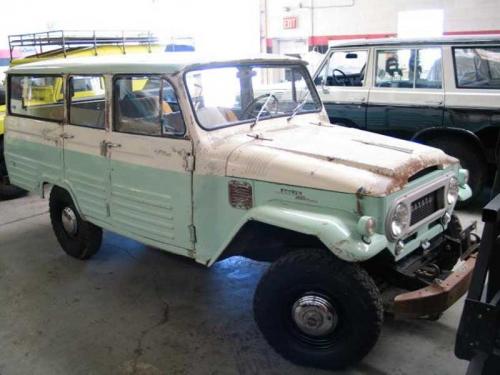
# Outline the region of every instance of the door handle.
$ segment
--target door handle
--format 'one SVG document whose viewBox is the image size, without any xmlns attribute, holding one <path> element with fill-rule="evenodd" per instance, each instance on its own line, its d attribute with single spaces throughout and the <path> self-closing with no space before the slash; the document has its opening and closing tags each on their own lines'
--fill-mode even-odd
<svg viewBox="0 0 500 375">
<path fill-rule="evenodd" d="M 71 135 L 67 133 L 63 133 L 59 136 L 63 139 L 73 139 L 74 137 L 74 135 Z"/>
<path fill-rule="evenodd" d="M 106 147 L 109 148 L 117 148 L 121 147 L 121 144 L 109 142 L 106 142 Z"/>
</svg>

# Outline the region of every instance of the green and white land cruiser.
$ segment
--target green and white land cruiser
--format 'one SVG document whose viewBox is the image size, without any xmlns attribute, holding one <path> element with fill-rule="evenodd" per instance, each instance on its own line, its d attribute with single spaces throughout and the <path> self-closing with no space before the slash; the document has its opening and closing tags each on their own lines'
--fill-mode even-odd
<svg viewBox="0 0 500 375">
<path fill-rule="evenodd" d="M 20 65 L 8 71 L 5 153 L 9 175 L 13 183 L 43 196 L 50 186 L 50 215 L 55 234 L 65 252 L 78 259 L 89 259 L 101 247 L 102 229 L 113 231 L 166 251 L 186 256 L 209 267 L 219 260 L 236 255 L 273 262 L 257 287 L 254 302 L 255 320 L 268 341 L 280 354 L 297 363 L 339 369 L 360 360 L 374 345 L 380 333 L 384 309 L 403 316 L 437 316 L 465 293 L 476 257 L 469 229 L 462 231 L 453 211 L 456 201 L 470 197 L 466 170 L 461 169 L 457 161 L 435 148 L 331 124 L 303 62 L 293 59 L 266 55 L 243 59 L 216 61 L 197 59 L 195 54 L 176 54 L 94 57 L 54 60 Z M 38 100 L 34 88 L 60 80 L 64 96 L 52 102 Z M 81 94 L 82 77 L 102 83 L 102 89 Z"/>
</svg>

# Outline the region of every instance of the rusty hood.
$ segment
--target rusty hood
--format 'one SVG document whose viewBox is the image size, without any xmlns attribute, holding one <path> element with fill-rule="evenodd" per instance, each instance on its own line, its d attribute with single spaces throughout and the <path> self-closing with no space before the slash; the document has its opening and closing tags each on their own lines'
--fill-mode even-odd
<svg viewBox="0 0 500 375">
<path fill-rule="evenodd" d="M 407 183 L 409 178 L 425 168 L 434 166 L 444 168 L 459 161 L 438 149 L 419 144 L 355 129 L 332 125 L 322 126 L 309 124 L 307 125 L 290 125 L 282 128 L 258 131 L 247 135 L 251 140 L 234 149 L 227 159 L 226 174 L 230 176 L 254 179 L 284 184 L 353 193 L 362 189 L 366 195 L 383 196 L 399 190 Z"/>
</svg>

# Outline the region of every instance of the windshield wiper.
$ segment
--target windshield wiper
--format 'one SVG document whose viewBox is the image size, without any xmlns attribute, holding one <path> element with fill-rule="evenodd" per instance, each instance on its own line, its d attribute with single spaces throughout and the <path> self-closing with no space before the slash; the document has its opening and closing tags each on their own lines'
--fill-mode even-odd
<svg viewBox="0 0 500 375">
<path fill-rule="evenodd" d="M 252 128 L 257 124 L 260 119 L 260 115 L 261 116 L 263 112 L 266 108 L 271 98 L 272 96 L 273 98 L 273 94 L 269 93 L 268 92 L 268 96 L 266 100 L 259 111 L 256 117 L 255 118 L 254 122 L 250 125 L 250 129 L 254 129 Z"/>
<path fill-rule="evenodd" d="M 296 106 L 292 113 L 287 119 L 288 122 L 292 120 L 295 116 L 302 108 L 306 103 L 308 98 L 309 98 L 310 92 L 308 91 L 305 96 L 303 100 Z"/>
</svg>

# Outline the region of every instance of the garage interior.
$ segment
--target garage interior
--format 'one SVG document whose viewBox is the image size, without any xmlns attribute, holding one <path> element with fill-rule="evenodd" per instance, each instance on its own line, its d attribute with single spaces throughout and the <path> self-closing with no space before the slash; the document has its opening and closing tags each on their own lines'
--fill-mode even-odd
<svg viewBox="0 0 500 375">
<path fill-rule="evenodd" d="M 219 261 L 209 268 L 190 260 L 105 230 L 100 251 L 88 261 L 82 261 L 68 256 L 62 251 L 51 226 L 48 201 L 31 192 L 14 197 L 0 197 L 0 374 L 350 374 L 355 375 L 466 374 L 470 362 L 455 357 L 454 353 L 458 328 L 464 307 L 465 295 L 437 320 L 396 318 L 386 313 L 380 337 L 373 350 L 357 364 L 336 371 L 296 365 L 275 352 L 262 335 L 253 317 L 253 296 L 259 280 L 270 264 L 237 256 Z M 249 55 L 265 53 L 286 55 L 306 59 L 312 77 L 330 47 L 338 43 L 400 38 L 427 39 L 437 37 L 490 38 L 500 44 L 500 3 L 496 0 L 418 0 L 414 1 L 324 0 L 250 0 L 240 3 L 223 0 L 201 3 L 191 0 L 178 3 L 169 0 L 86 2 L 79 17 L 59 0 L 36 1 L 20 0 L 6 8 L 16 17 L 5 17 L 0 27 L 0 68 L 8 69 L 11 61 L 32 54 L 36 49 L 9 50 L 8 36 L 44 30 L 100 30 L 149 29 L 168 51 L 188 51 L 214 57 L 228 52 Z M 484 187 L 471 204 L 456 210 L 463 228 L 477 222 L 475 233 L 483 233 L 482 210 L 497 190 L 493 187 L 496 167 L 493 162 L 486 174 Z M 500 116 L 500 92 L 497 88 L 491 95 L 498 94 L 495 116 Z"/>
</svg>

